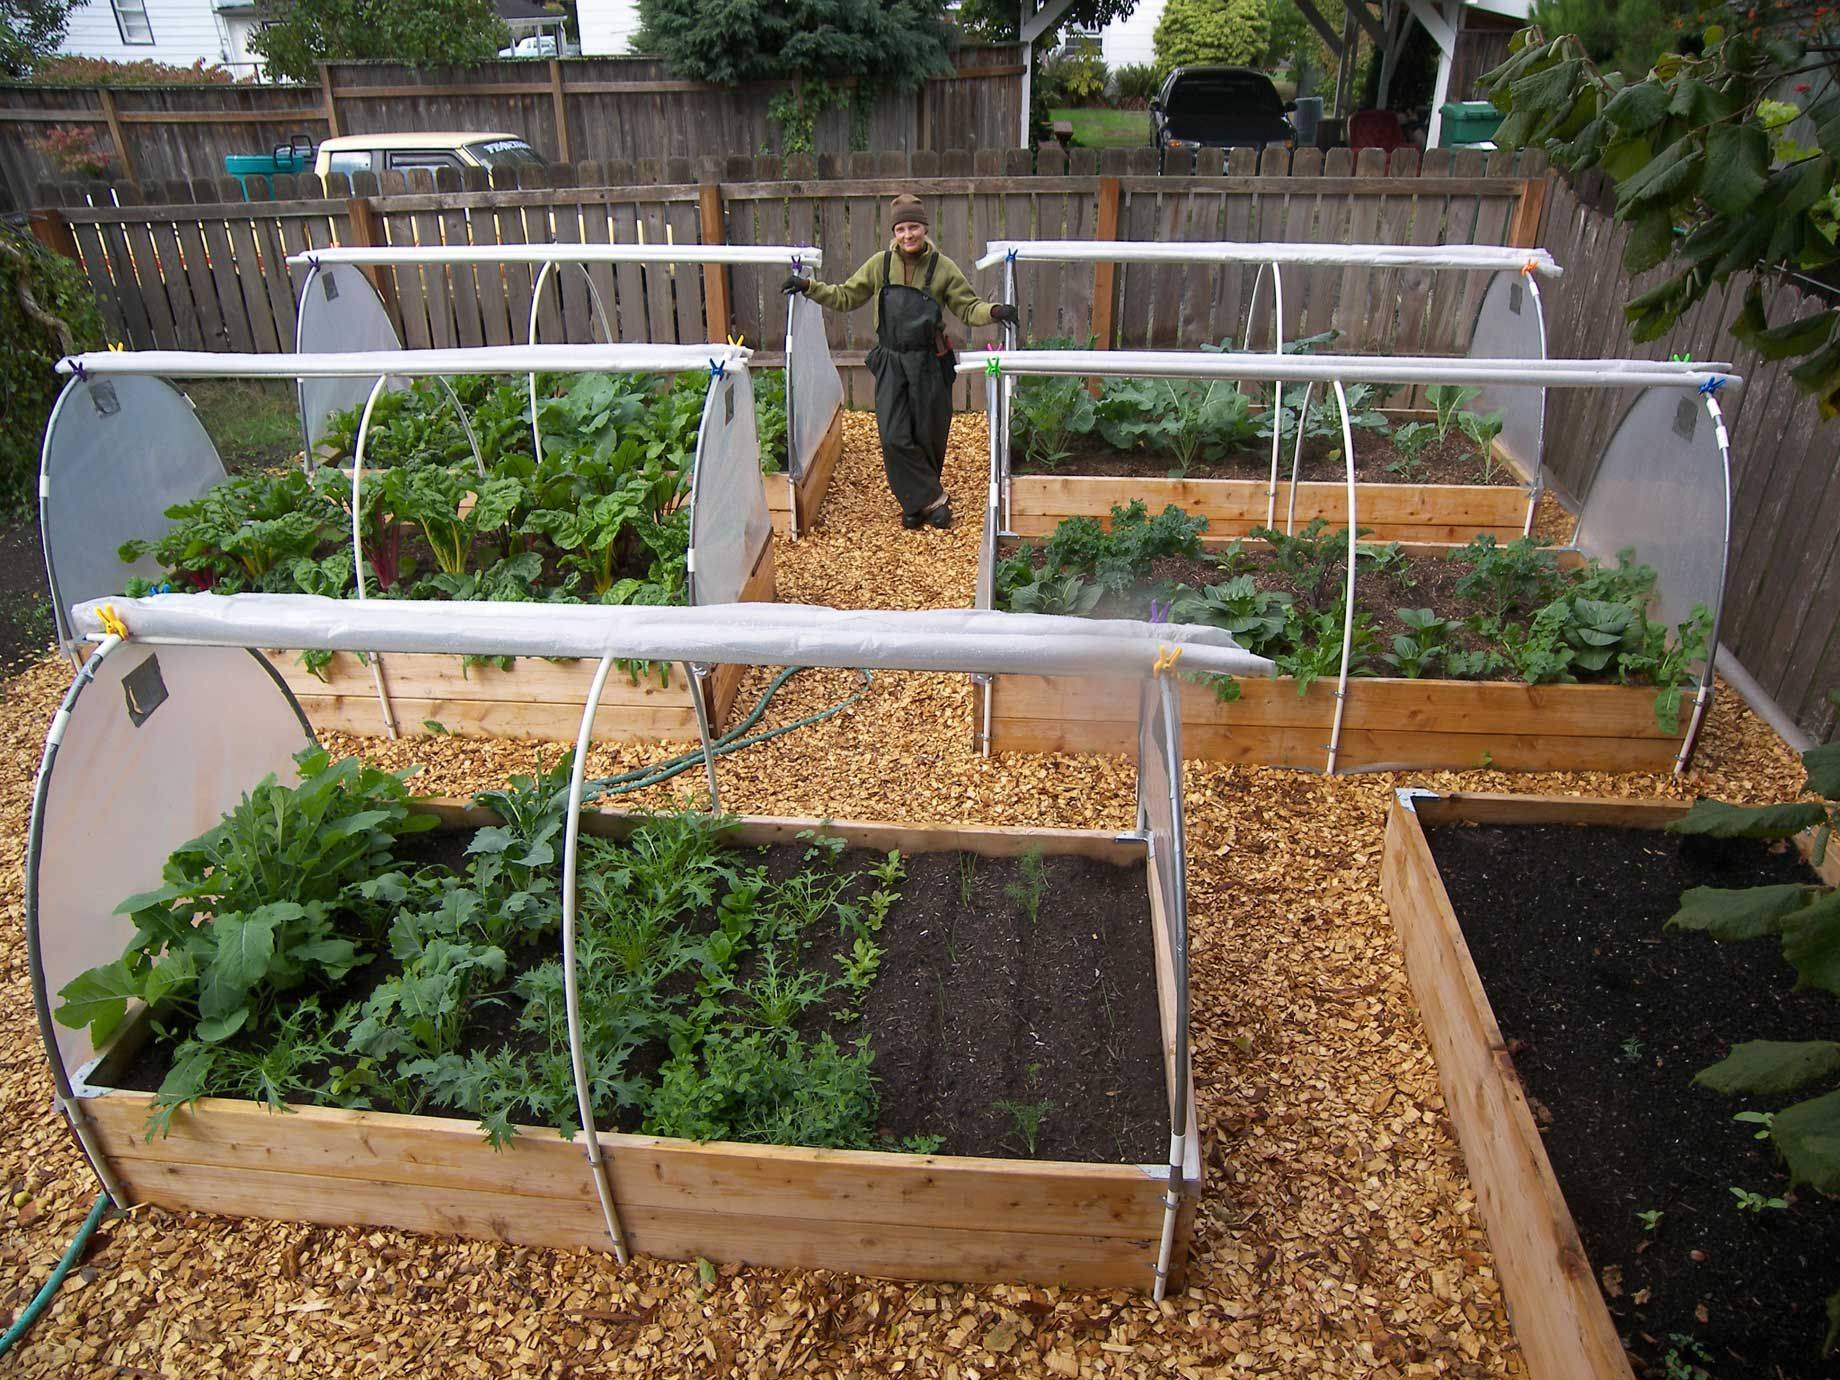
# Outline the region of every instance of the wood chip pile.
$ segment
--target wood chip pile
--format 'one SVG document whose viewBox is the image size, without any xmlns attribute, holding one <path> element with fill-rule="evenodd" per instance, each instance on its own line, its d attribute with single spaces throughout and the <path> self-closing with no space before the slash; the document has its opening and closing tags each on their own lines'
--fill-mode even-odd
<svg viewBox="0 0 1840 1380">
<path fill-rule="evenodd" d="M 1328 779 L 1277 770 L 1193 765 L 1187 769 L 1196 1078 L 1208 1181 L 1187 1290 L 1158 1307 L 1144 1295 L 905 1285 L 838 1275 L 639 1261 L 414 1236 L 138 1212 L 101 1228 L 86 1261 L 8 1364 L 18 1376 L 838 1376 L 1347 1376 L 1380 1377 L 1522 1375 L 1490 1254 L 1378 886 L 1384 818 L 1393 786 L 1771 800 L 1800 786 L 1795 757 L 1729 693 L 1720 696 L 1698 770 L 1683 784 L 1661 776 L 1429 774 Z M 964 677 L 882 674 L 860 704 L 834 719 L 721 762 L 723 805 L 733 811 L 933 822 L 1128 828 L 1133 818 L 1133 771 L 1123 759 L 1049 757 L 980 761 L 973 750 L 970 688 Z M 0 1180 L 8 1194 L 0 1237 L 0 1318 L 24 1307 L 80 1224 L 98 1189 L 56 1115 L 33 1012 L 20 925 L 23 837 L 44 731 L 69 674 L 49 661 L 7 683 L 0 711 L 0 810 L 14 844 L 0 865 L 10 943 L 0 953 Z M 818 530 L 776 552 L 782 598 L 857 607 L 965 606 L 971 599 L 987 454 L 981 417 L 958 419 L 947 477 L 961 522 L 953 532 L 904 532 L 882 479 L 872 418 L 846 413 L 843 458 Z M 331 745 L 393 766 L 424 762 L 421 790 L 462 794 L 560 753 L 559 746 L 444 738 L 399 743 L 341 737 Z M 854 673 L 824 670 L 795 678 L 773 702 L 762 726 L 784 723 L 841 700 L 859 684 Z M 597 748 L 591 770 L 604 775 L 683 750 Z M 702 787 L 700 770 L 628 801 L 663 807 Z M 770 674 L 753 671 L 739 703 L 751 706 Z"/>
</svg>

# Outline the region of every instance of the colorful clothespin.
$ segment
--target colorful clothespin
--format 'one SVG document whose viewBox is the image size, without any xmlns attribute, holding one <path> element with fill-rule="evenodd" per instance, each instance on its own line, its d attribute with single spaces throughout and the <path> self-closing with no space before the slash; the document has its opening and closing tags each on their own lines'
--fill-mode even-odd
<svg viewBox="0 0 1840 1380">
<path fill-rule="evenodd" d="M 129 639 L 129 629 L 112 605 L 105 605 L 98 608 L 98 617 L 105 633 L 115 636 L 125 641 Z"/>
<path fill-rule="evenodd" d="M 1160 675 L 1173 670 L 1182 653 L 1182 646 L 1177 646 L 1172 648 L 1159 644 L 1159 653 L 1153 665 L 1153 672 Z"/>
</svg>

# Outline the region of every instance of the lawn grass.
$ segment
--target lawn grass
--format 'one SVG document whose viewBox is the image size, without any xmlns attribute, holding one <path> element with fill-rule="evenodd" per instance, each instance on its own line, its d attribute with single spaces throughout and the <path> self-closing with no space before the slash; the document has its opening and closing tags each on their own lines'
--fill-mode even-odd
<svg viewBox="0 0 1840 1380">
<path fill-rule="evenodd" d="M 183 387 L 228 469 L 270 468 L 287 464 L 300 453 L 304 445 L 295 387 L 286 381 L 242 379 L 200 379 L 188 381 Z"/>
<path fill-rule="evenodd" d="M 1150 134 L 1149 115 L 1147 111 L 1114 110 L 1103 108 L 1062 108 L 1051 110 L 1051 120 L 1068 121 L 1073 125 L 1073 145 L 1088 148 L 1125 147 L 1148 147 Z"/>
</svg>

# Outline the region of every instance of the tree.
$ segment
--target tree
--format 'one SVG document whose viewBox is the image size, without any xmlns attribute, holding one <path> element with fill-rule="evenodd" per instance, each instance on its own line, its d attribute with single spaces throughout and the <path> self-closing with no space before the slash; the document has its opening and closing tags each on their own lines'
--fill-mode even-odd
<svg viewBox="0 0 1840 1380">
<path fill-rule="evenodd" d="M 1154 42 L 1158 68 L 1165 70 L 1184 64 L 1250 65 L 1262 59 L 1270 42 L 1270 20 L 1265 0 L 1169 0 L 1155 29 Z"/>
<path fill-rule="evenodd" d="M 1019 0 L 963 0 L 956 14 L 956 21 L 967 34 L 986 42 L 1011 42 L 1019 39 Z M 1058 47 L 1061 33 L 1070 28 L 1088 32 L 1096 31 L 1117 20 L 1127 17 L 1136 7 L 1138 0 L 1077 0 L 1036 42 L 1037 52 L 1051 52 Z"/>
<path fill-rule="evenodd" d="M 490 60 L 509 42 L 509 32 L 488 0 L 300 0 L 263 0 L 260 10 L 264 23 L 250 39 L 249 49 L 261 57 L 271 75 L 301 81 L 315 80 L 319 62 L 343 59 L 386 59 L 414 66 L 460 64 Z"/>
<path fill-rule="evenodd" d="M 1679 48 L 1684 37 L 1697 44 L 1699 26 L 1693 22 L 1702 7 L 1692 0 L 1536 0 L 1532 20 L 1543 32 L 1576 34 L 1592 60 L 1627 73 L 1647 72 L 1660 53 Z"/>
<path fill-rule="evenodd" d="M 55 54 L 65 34 L 70 14 L 78 0 L 0 0 L 0 70 L 12 78 L 28 75 L 35 64 Z"/>
</svg>

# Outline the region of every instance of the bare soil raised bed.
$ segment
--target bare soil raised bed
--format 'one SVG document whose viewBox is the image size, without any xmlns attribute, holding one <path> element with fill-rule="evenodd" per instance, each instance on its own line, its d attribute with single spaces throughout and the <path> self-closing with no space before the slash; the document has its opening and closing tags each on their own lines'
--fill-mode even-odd
<svg viewBox="0 0 1840 1380">
<path fill-rule="evenodd" d="M 1733 1115 L 1756 1103 L 1693 1086 L 1692 1077 L 1744 1040 L 1830 1038 L 1839 1009 L 1822 993 L 1799 993 L 1775 943 L 1726 942 L 1664 927 L 1685 888 L 1815 879 L 1798 854 L 1761 843 L 1680 838 L 1660 831 L 1687 807 L 1675 803 L 1403 794 L 1390 819 L 1382 879 L 1446 1097 L 1491 1236 L 1518 1335 L 1535 1377 L 1809 1376 L 1834 1373 L 1819 1351 L 1828 1323 L 1822 1302 L 1840 1280 L 1840 1205 L 1807 1190 L 1793 1194 L 1778 1157 Z M 1741 1209 L 1733 1186 L 1789 1201 L 1788 1208 Z"/>
</svg>

